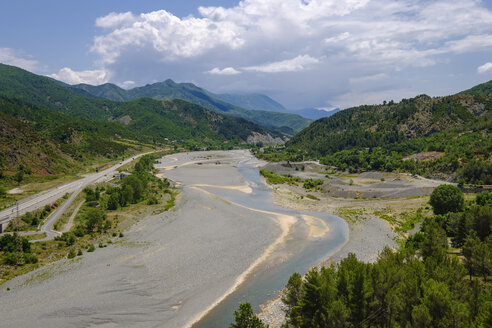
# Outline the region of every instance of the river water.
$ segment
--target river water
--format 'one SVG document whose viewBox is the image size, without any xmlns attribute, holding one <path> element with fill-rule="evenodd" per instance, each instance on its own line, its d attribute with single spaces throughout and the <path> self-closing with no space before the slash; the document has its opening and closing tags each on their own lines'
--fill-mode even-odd
<svg viewBox="0 0 492 328">
<path fill-rule="evenodd" d="M 198 322 L 192 328 L 215 328 L 228 327 L 233 320 L 233 313 L 238 307 L 240 303 L 250 302 L 256 313 L 260 311 L 259 306 L 280 295 L 281 291 L 287 283 L 290 276 L 295 272 L 303 274 L 311 268 L 326 259 L 343 245 L 348 237 L 348 227 L 345 221 L 338 217 L 324 213 L 317 213 L 291 210 L 274 205 L 273 193 L 262 181 L 257 166 L 258 162 L 254 159 L 249 159 L 239 163 L 238 170 L 252 189 L 251 194 L 211 187 L 203 188 L 208 191 L 226 200 L 251 208 L 294 216 L 308 215 L 320 218 L 328 224 L 330 230 L 328 234 L 321 238 L 309 238 L 306 233 L 307 228 L 303 220 L 299 219 L 280 251 L 287 259 L 282 261 L 275 261 L 273 266 L 268 260 L 254 270 L 238 288 Z"/>
</svg>

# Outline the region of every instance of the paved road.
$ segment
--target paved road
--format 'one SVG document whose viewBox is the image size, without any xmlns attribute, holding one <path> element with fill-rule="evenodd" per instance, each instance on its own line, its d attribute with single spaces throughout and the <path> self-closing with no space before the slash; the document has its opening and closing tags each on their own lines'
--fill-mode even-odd
<svg viewBox="0 0 492 328">
<path fill-rule="evenodd" d="M 152 152 L 148 152 L 137 155 L 100 172 L 86 175 L 81 179 L 69 183 L 40 193 L 36 195 L 22 200 L 18 202 L 18 215 L 21 216 L 27 212 L 31 212 L 55 201 L 67 193 L 72 193 L 72 195 L 52 214 L 41 228 L 41 232 L 45 232 L 48 236 L 42 240 L 52 239 L 61 233 L 52 230 L 54 224 L 82 190 L 89 185 L 110 180 L 118 168 L 138 158 Z M 0 212 L 0 223 L 5 228 L 9 221 L 17 216 L 17 207 L 13 207 Z"/>
</svg>

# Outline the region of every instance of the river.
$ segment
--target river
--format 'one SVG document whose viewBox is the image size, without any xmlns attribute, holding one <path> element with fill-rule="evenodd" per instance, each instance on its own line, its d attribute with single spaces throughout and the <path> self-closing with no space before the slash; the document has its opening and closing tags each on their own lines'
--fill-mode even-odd
<svg viewBox="0 0 492 328">
<path fill-rule="evenodd" d="M 283 261 L 274 260 L 275 264 L 271 264 L 268 259 L 253 271 L 239 287 L 203 318 L 192 327 L 197 328 L 207 328 L 228 327 L 233 319 L 233 314 L 241 302 L 250 302 L 254 308 L 255 312 L 259 312 L 259 306 L 278 296 L 290 277 L 295 272 L 304 273 L 327 258 L 343 245 L 348 237 L 348 227 L 345 221 L 338 217 L 324 213 L 317 213 L 291 210 L 274 205 L 272 190 L 265 185 L 259 173 L 257 160 L 250 158 L 239 163 L 238 170 L 246 182 L 251 187 L 252 192 L 248 194 L 242 192 L 211 187 L 203 187 L 208 191 L 228 201 L 259 210 L 295 216 L 298 220 L 285 242 L 275 253 L 274 258 L 282 257 Z M 329 232 L 321 238 L 310 238 L 306 232 L 308 228 L 301 216 L 315 217 L 324 221 L 329 226 Z"/>
</svg>

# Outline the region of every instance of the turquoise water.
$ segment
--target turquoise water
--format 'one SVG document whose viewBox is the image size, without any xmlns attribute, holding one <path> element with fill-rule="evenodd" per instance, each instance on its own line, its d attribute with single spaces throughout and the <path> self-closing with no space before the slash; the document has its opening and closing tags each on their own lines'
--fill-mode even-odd
<svg viewBox="0 0 492 328">
<path fill-rule="evenodd" d="M 345 242 L 348 236 L 348 227 L 344 220 L 335 216 L 324 213 L 318 213 L 290 210 L 274 205 L 272 192 L 262 181 L 254 161 L 244 161 L 238 167 L 239 171 L 253 190 L 252 194 L 247 194 L 237 191 L 226 190 L 212 187 L 204 188 L 222 198 L 248 207 L 296 216 L 309 215 L 321 218 L 330 226 L 330 232 L 325 237 L 318 239 L 309 239 L 302 233 L 296 233 L 286 241 L 286 248 L 291 255 L 288 260 L 274 266 L 268 266 L 268 263 L 261 265 L 247 277 L 243 284 L 210 312 L 201 320 L 192 327 L 197 328 L 215 328 L 228 327 L 233 320 L 233 313 L 238 307 L 240 303 L 247 302 L 251 303 L 256 313 L 260 311 L 258 306 L 279 295 L 292 273 L 297 272 L 303 274 L 311 268 L 330 256 L 334 252 Z"/>
</svg>

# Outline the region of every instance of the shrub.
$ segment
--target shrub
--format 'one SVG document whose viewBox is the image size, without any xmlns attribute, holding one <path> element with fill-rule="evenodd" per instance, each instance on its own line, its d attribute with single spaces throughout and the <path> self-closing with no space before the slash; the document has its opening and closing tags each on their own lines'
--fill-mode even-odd
<svg viewBox="0 0 492 328">
<path fill-rule="evenodd" d="M 71 259 L 75 257 L 76 255 L 75 249 L 71 248 L 68 254 L 67 258 Z"/>
<path fill-rule="evenodd" d="M 463 194 L 456 186 L 450 185 L 441 185 L 436 188 L 432 191 L 430 198 L 430 204 L 432 207 L 435 214 L 445 214 L 449 212 L 458 212 L 462 210 L 464 205 L 464 198 Z"/>
<path fill-rule="evenodd" d="M 95 246 L 92 244 L 90 244 L 87 250 L 89 252 L 94 252 L 95 250 Z"/>
<path fill-rule="evenodd" d="M 24 256 L 24 262 L 27 264 L 31 263 L 32 264 L 37 263 L 38 261 L 38 259 L 34 254 L 30 253 L 25 253 Z"/>
</svg>

